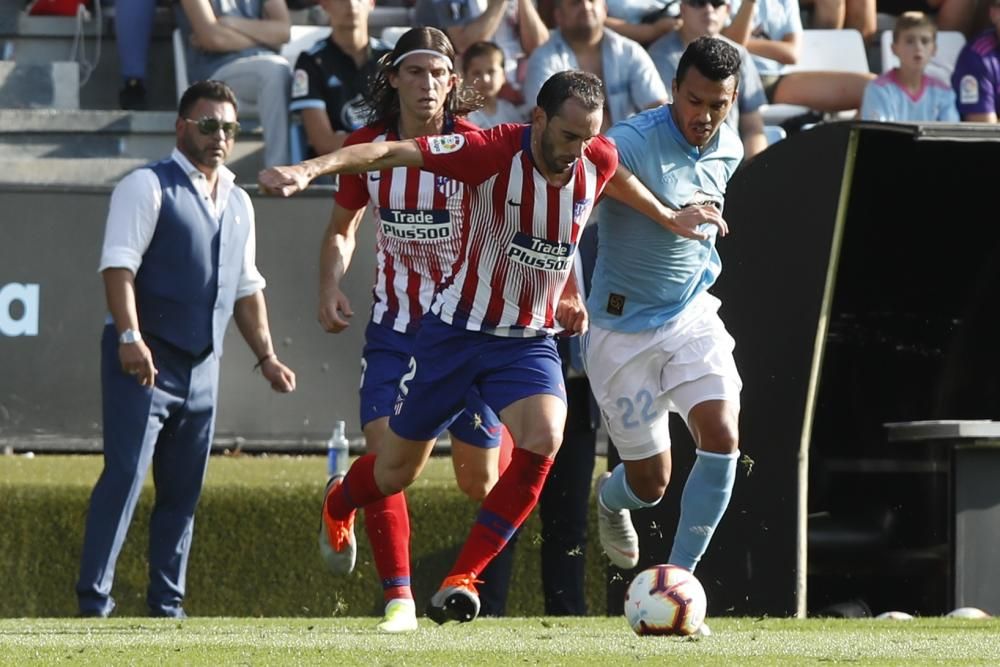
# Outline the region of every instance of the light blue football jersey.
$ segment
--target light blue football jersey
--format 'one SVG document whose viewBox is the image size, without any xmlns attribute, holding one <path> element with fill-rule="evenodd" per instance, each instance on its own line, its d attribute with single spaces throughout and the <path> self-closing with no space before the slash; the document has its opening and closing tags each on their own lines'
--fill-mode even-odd
<svg viewBox="0 0 1000 667">
<path fill-rule="evenodd" d="M 898 78 L 898 69 L 893 69 L 867 84 L 863 97 L 861 112 L 862 119 L 889 122 L 925 121 L 960 122 L 954 91 L 950 86 L 924 74 L 921 90 L 916 95 L 912 94 L 902 86 Z"/>
<path fill-rule="evenodd" d="M 680 237 L 623 203 L 609 198 L 604 202 L 598 230 L 598 253 L 591 292 L 587 304 L 592 321 L 605 329 L 634 332 L 657 327 L 677 316 L 691 300 L 714 283 L 721 270 L 721 261 L 715 247 L 716 226 L 702 226 L 712 235 L 704 242 Z M 616 142 L 621 163 L 636 175 L 642 183 L 670 207 L 676 209 L 699 202 L 715 202 L 721 209 L 727 183 L 743 157 L 743 147 L 735 131 L 724 123 L 711 142 L 701 151 L 686 141 L 674 122 L 669 104 L 638 114 L 612 127 L 607 135 Z"/>
</svg>

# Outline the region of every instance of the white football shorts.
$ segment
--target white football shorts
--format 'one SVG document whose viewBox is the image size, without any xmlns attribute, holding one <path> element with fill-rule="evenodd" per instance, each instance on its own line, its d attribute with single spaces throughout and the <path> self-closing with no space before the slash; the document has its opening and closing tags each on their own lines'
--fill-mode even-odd
<svg viewBox="0 0 1000 667">
<path fill-rule="evenodd" d="M 702 293 L 687 306 L 679 316 L 655 329 L 632 333 L 609 330 L 592 324 L 583 341 L 584 359 L 592 390 L 599 406 L 607 429 L 622 460 L 640 460 L 666 451 L 670 446 L 668 412 L 677 412 L 685 421 L 694 405 L 710 400 L 727 400 L 738 408 L 742 383 L 733 357 L 734 341 L 717 313 L 721 301 L 707 293 Z"/>
</svg>

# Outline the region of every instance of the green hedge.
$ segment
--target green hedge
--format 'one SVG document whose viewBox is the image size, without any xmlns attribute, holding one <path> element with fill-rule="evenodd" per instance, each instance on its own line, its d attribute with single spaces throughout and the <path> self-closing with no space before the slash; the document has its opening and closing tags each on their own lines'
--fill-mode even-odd
<svg viewBox="0 0 1000 667">
<path fill-rule="evenodd" d="M 381 614 L 381 595 L 369 548 L 360 523 L 358 567 L 348 578 L 333 577 L 323 569 L 316 544 L 320 501 L 325 481 L 323 457 L 227 457 L 213 457 L 197 515 L 188 575 L 187 611 L 197 616 L 364 616 Z M 0 617 L 69 616 L 76 613 L 75 585 L 89 494 L 102 466 L 100 456 L 0 456 Z M 467 533 L 476 507 L 456 489 L 448 459 L 432 459 L 422 478 L 408 491 L 412 528 L 411 556 L 414 592 L 420 609 L 445 575 Z M 145 615 L 148 521 L 154 491 L 148 479 L 118 565 L 113 592 L 121 616 Z M 536 512 L 528 521 L 519 541 L 507 611 L 512 617 L 543 614 L 539 565 L 540 531 Z M 591 509 L 590 543 L 587 550 L 587 600 L 591 613 L 605 613 L 605 559 L 597 546 L 595 516 Z"/>
</svg>

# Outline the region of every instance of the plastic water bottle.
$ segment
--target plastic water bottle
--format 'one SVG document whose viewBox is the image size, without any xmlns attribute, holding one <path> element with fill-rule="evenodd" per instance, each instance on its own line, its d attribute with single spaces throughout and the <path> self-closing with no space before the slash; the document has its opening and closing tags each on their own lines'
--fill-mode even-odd
<svg viewBox="0 0 1000 667">
<path fill-rule="evenodd" d="M 327 443 L 327 453 L 328 475 L 332 476 L 346 473 L 348 468 L 349 456 L 349 442 L 346 436 L 346 429 L 345 422 L 341 420 L 336 422 L 331 437 Z"/>
</svg>

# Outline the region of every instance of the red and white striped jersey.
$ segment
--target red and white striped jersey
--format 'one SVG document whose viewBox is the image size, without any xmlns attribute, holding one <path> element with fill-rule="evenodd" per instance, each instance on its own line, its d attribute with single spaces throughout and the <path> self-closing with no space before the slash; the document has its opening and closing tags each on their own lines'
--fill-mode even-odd
<svg viewBox="0 0 1000 667">
<path fill-rule="evenodd" d="M 377 259 L 371 319 L 398 332 L 411 333 L 417 329 L 421 318 L 430 306 L 439 285 L 450 275 L 461 246 L 461 232 L 467 188 L 459 181 L 416 168 L 397 167 L 367 174 L 341 175 L 335 199 L 338 205 L 351 210 L 362 209 L 371 201 L 376 229 L 376 249 Z M 363 128 L 351 134 L 344 145 L 399 139 L 397 132 L 380 124 Z M 446 124 L 447 131 L 467 132 L 479 129 L 469 121 L 459 118 Z"/>
<path fill-rule="evenodd" d="M 594 139 L 574 166 L 571 180 L 562 188 L 549 185 L 534 165 L 531 150 L 531 127 L 527 125 L 501 125 L 484 131 L 417 138 L 426 170 L 464 182 L 468 187 L 466 223 L 462 228 L 462 250 L 454 272 L 436 298 L 431 308 L 443 321 L 462 328 L 508 337 L 547 335 L 560 330 L 555 320 L 556 308 L 576 253 L 578 238 L 598 197 L 617 169 L 618 157 L 614 145 L 601 135 Z"/>
</svg>

